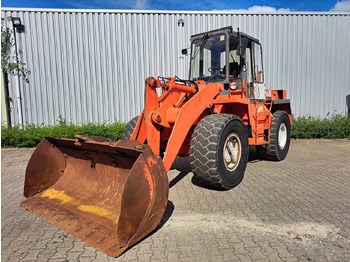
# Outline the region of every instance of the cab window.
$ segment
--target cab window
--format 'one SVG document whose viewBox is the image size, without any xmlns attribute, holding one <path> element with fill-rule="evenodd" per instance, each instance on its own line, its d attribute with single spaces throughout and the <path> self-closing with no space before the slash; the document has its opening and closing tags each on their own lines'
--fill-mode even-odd
<svg viewBox="0 0 350 262">
<path fill-rule="evenodd" d="M 254 78 L 254 82 L 261 83 L 265 82 L 264 81 L 263 69 L 262 58 L 262 54 L 261 45 L 254 42 L 252 43 L 253 53 L 253 68 Z"/>
</svg>

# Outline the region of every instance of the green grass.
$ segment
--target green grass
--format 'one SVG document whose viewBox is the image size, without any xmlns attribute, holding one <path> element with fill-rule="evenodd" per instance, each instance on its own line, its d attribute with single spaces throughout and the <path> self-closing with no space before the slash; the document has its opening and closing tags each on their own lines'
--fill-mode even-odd
<svg viewBox="0 0 350 262">
<path fill-rule="evenodd" d="M 28 125 L 22 128 L 16 126 L 11 128 L 3 127 L 1 129 L 1 147 L 36 147 L 43 137 L 48 136 L 56 137 L 61 138 L 74 138 L 74 135 L 78 134 L 84 136 L 102 136 L 106 137 L 110 141 L 114 141 L 119 140 L 126 125 L 122 123 L 104 124 L 95 124 L 91 123 L 79 125 L 60 123 L 56 125 L 51 126 L 35 125 Z"/>
<path fill-rule="evenodd" d="M 303 117 L 296 118 L 293 123 L 291 133 L 291 137 L 296 138 L 305 139 L 316 138 L 335 139 L 346 138 L 350 139 L 350 116 L 339 115 L 328 116 L 325 118 Z"/>
<path fill-rule="evenodd" d="M 22 128 L 16 126 L 11 128 L 3 127 L 1 129 L 1 147 L 36 147 L 43 137 L 50 136 L 61 138 L 73 138 L 77 134 L 85 136 L 104 136 L 110 141 L 114 141 L 119 140 L 126 125 L 122 123 L 104 124 L 95 124 L 91 123 L 79 125 L 69 124 L 58 122 L 58 124 L 53 126 L 33 125 L 28 125 Z M 350 139 L 350 117 L 339 115 L 329 116 L 325 118 L 302 117 L 294 119 L 291 134 L 293 138 L 307 139 L 314 138 L 324 138 L 328 139 L 345 138 Z"/>
</svg>

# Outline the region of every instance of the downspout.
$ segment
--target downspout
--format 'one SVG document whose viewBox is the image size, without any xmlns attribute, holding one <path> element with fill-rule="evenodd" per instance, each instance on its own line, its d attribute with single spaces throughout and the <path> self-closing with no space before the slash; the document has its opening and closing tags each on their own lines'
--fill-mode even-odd
<svg viewBox="0 0 350 262">
<path fill-rule="evenodd" d="M 16 69 L 17 73 L 17 76 L 14 77 L 14 81 L 16 94 L 17 107 L 18 115 L 18 123 L 21 128 L 23 125 L 23 119 L 22 106 L 22 102 L 20 86 L 20 73 L 18 68 Z M 17 30 L 13 25 L 11 22 L 14 36 L 15 55 L 14 62 L 18 64 L 19 62 L 18 57 L 19 51 L 17 43 L 18 28 Z"/>
</svg>

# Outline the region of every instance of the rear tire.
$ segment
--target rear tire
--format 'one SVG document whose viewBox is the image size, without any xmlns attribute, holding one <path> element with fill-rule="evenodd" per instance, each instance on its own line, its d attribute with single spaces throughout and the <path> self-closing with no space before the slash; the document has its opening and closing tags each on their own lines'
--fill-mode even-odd
<svg viewBox="0 0 350 262">
<path fill-rule="evenodd" d="M 129 121 L 124 130 L 121 137 L 121 140 L 130 140 L 130 138 L 132 134 L 133 133 L 137 123 L 139 116 L 137 116 L 133 118 Z"/>
<path fill-rule="evenodd" d="M 242 181 L 248 160 L 249 151 L 247 131 L 241 119 L 235 115 L 227 114 L 214 114 L 204 117 L 196 126 L 192 135 L 190 151 L 190 162 L 191 168 L 196 177 L 204 184 L 209 187 L 219 189 L 230 189 L 236 186 Z"/>
<path fill-rule="evenodd" d="M 284 111 L 276 111 L 273 115 L 271 127 L 270 132 L 270 143 L 265 145 L 260 146 L 256 146 L 257 152 L 260 157 L 267 160 L 280 161 L 285 159 L 289 150 L 290 144 L 291 129 L 290 122 L 288 114 Z"/>
</svg>

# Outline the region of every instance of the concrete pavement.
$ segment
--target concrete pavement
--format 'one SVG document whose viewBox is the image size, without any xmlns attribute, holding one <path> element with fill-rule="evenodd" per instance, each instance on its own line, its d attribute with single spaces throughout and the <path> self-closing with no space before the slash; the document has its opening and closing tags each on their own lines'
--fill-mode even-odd
<svg viewBox="0 0 350 262">
<path fill-rule="evenodd" d="M 259 161 L 252 150 L 250 160 L 242 183 L 232 190 L 226 191 L 217 191 L 204 188 L 194 179 L 192 173 L 181 173 L 175 170 L 169 171 L 170 191 L 169 202 L 166 213 L 159 228 L 152 234 L 118 258 L 111 258 L 23 209 L 19 205 L 22 197 L 25 168 L 33 149 L 2 149 L 1 197 L 2 208 L 1 223 L 1 249 L 2 261 L 230 261 L 350 261 L 350 140 L 293 140 L 286 160 L 279 162 Z"/>
</svg>

